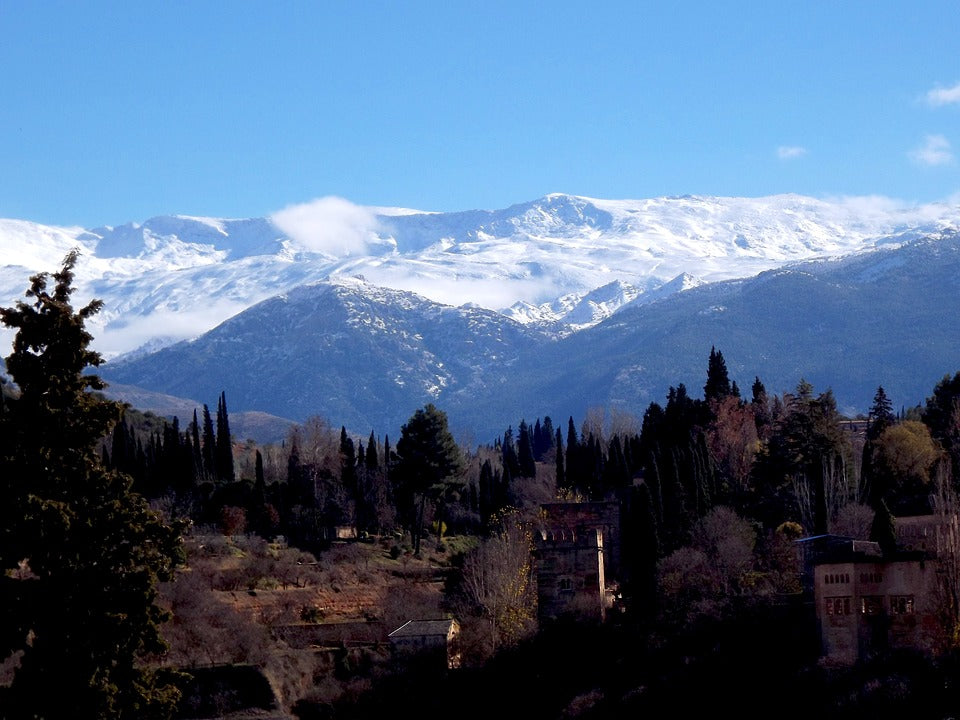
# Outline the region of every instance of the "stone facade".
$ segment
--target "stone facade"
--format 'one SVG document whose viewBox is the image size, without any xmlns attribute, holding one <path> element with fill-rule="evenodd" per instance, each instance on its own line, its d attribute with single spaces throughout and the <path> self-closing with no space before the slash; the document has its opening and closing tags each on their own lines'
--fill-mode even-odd
<svg viewBox="0 0 960 720">
<path fill-rule="evenodd" d="M 929 653 L 935 651 L 942 632 L 938 612 L 938 587 L 940 562 L 956 537 L 957 519 L 948 522 L 936 514 L 895 518 L 898 552 L 885 558 L 876 543 L 832 536 L 808 539 L 809 549 L 818 548 L 812 556 L 811 577 L 823 656 L 827 661 L 851 665 L 875 652 L 898 649 L 912 649 Z"/>
<path fill-rule="evenodd" d="M 878 556 L 858 555 L 843 561 L 821 563 L 815 567 L 816 609 L 821 632 L 822 654 L 826 659 L 843 664 L 851 664 L 874 653 L 892 649 L 913 649 L 930 652 L 934 649 L 938 633 L 936 594 L 936 560 L 922 557 L 902 557 L 885 561 Z"/>
<path fill-rule="evenodd" d="M 619 563 L 619 502 L 594 502 L 590 503 L 551 503 L 542 506 L 542 523 L 536 538 L 538 606 L 538 615 L 541 625 L 565 618 L 584 620 L 603 621 L 613 604 Z"/>
</svg>

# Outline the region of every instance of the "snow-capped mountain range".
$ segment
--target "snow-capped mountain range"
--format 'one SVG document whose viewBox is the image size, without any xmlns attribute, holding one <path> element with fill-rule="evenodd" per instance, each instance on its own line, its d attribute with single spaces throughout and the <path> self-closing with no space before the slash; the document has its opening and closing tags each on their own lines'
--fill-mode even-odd
<svg viewBox="0 0 960 720">
<path fill-rule="evenodd" d="M 627 304 L 648 301 L 701 283 L 749 276 L 797 260 L 850 253 L 960 225 L 960 208 L 945 203 L 906 208 L 881 199 L 859 198 L 829 201 L 794 195 L 751 198 L 682 197 L 613 201 L 554 194 L 501 210 L 442 213 L 359 207 L 331 199 L 275 213 L 271 218 L 221 219 L 167 216 L 119 226 L 88 229 L 44 226 L 20 220 L 0 220 L 0 302 L 7 305 L 22 297 L 29 274 L 56 269 L 69 248 L 80 247 L 83 256 L 77 270 L 78 299 L 100 297 L 105 307 L 92 326 L 97 348 L 109 359 L 141 347 L 149 349 L 197 336 L 251 305 L 304 283 L 329 278 L 361 276 L 375 285 L 413 291 L 437 302 L 453 305 L 473 304 L 564 334 L 594 324 Z"/>
<path fill-rule="evenodd" d="M 0 219 L 0 303 L 21 299 L 31 273 L 56 269 L 69 248 L 80 246 L 76 298 L 101 297 L 105 309 L 90 328 L 107 360 L 101 372 L 119 394 L 148 402 L 145 390 L 204 403 L 226 390 L 232 409 L 264 412 L 299 421 L 315 413 L 360 432 L 393 432 L 424 401 L 449 410 L 452 425 L 483 439 L 528 414 L 577 415 L 602 405 L 638 415 L 677 381 L 698 388 L 712 344 L 723 350 L 733 377 L 746 388 L 758 374 L 773 392 L 792 389 L 800 378 L 832 385 L 844 411 L 866 408 L 878 383 L 894 398 L 913 405 L 960 359 L 957 249 L 960 208 L 945 203 L 907 208 L 879 198 L 820 200 L 790 194 L 757 199 L 686 197 L 616 202 L 556 194 L 501 210 L 437 213 L 359 207 L 331 199 L 257 219 L 162 217 L 114 228 L 58 228 Z"/>
</svg>

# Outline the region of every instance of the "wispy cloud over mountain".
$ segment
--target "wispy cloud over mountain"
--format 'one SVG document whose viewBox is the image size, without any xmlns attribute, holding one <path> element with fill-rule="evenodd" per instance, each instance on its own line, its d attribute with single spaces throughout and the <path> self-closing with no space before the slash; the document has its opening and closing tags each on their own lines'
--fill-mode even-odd
<svg viewBox="0 0 960 720">
<path fill-rule="evenodd" d="M 327 196 L 302 204 L 291 205 L 273 214 L 270 219 L 293 240 L 309 251 L 325 253 L 336 256 L 365 254 L 372 237 L 380 228 L 376 214 L 371 210 L 335 196 Z"/>
</svg>

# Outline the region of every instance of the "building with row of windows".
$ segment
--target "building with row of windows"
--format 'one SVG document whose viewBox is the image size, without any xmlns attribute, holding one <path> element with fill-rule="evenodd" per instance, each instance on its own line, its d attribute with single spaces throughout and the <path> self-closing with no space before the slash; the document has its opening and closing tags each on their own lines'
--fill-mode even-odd
<svg viewBox="0 0 960 720">
<path fill-rule="evenodd" d="M 951 580 L 945 576 L 946 555 L 955 544 L 957 524 L 937 514 L 896 518 L 897 551 L 885 556 L 877 543 L 830 535 L 805 538 L 799 542 L 807 570 L 805 574 L 812 587 L 823 657 L 830 662 L 850 664 L 878 652 L 897 649 L 910 649 L 935 653 L 943 636 L 940 610 L 944 583 Z"/>
</svg>

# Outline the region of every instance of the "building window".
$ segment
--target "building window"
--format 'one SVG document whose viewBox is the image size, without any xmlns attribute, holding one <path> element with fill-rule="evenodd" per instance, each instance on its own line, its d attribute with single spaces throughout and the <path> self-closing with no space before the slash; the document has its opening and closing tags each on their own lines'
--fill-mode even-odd
<svg viewBox="0 0 960 720">
<path fill-rule="evenodd" d="M 573 592 L 573 584 L 571 578 L 560 578 L 558 581 L 558 590 L 561 592 Z"/>
<path fill-rule="evenodd" d="M 826 614 L 840 616 L 851 614 L 851 596 L 844 596 L 842 597 L 829 597 L 825 599 L 825 604 Z"/>
<path fill-rule="evenodd" d="M 899 595 L 895 596 L 890 596 L 890 612 L 894 615 L 905 615 L 914 613 L 914 599 L 912 595 Z"/>
<path fill-rule="evenodd" d="M 884 607 L 883 596 L 863 596 L 861 599 L 861 614 L 870 615 L 879 615 L 883 613 Z"/>
</svg>

